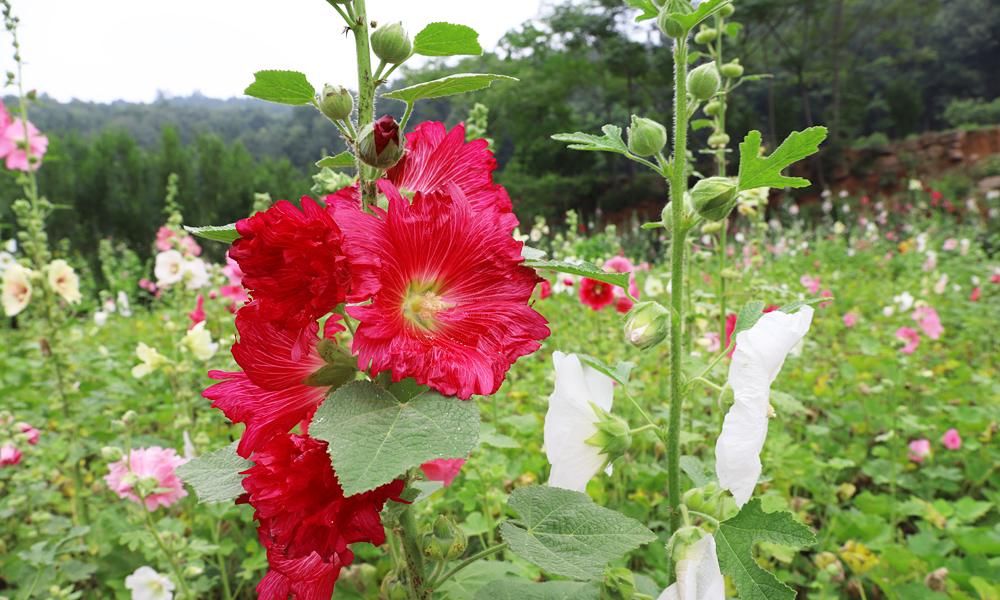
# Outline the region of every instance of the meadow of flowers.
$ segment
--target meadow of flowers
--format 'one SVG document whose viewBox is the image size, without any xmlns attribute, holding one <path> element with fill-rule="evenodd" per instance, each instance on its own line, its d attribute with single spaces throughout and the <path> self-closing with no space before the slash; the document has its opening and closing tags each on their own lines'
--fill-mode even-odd
<svg viewBox="0 0 1000 600">
<path fill-rule="evenodd" d="M 383 94 L 408 106 L 403 119 L 373 116 L 381 78 L 416 52 L 432 56 L 472 53 L 476 35 L 457 25 L 435 23 L 412 39 L 396 24 L 370 31 L 363 0 L 330 2 L 357 38 L 359 56 L 376 55 L 378 68 L 360 63 L 358 93 L 330 85 L 317 92 L 300 73 L 260 71 L 246 93 L 267 101 L 313 105 L 327 116 L 353 150 L 324 160 L 311 198 L 261 203 L 234 225 L 191 227 L 178 208 L 176 179 L 168 184 L 165 216 L 148 263 L 110 243 L 100 249 L 106 289 L 97 290 L 47 237 L 45 223 L 52 209 L 33 176 L 44 165 L 47 139 L 29 120 L 26 105 L 0 109 L 0 159 L 23 186 L 15 238 L 1 241 L 2 306 L 9 323 L 0 332 L 0 599 L 27 598 L 510 599 L 1000 598 L 1000 476 L 997 465 L 1000 274 L 995 227 L 1000 199 L 987 193 L 951 198 L 929 179 L 877 198 L 830 189 L 804 208 L 771 188 L 808 186 L 809 181 L 780 174 L 798 156 L 813 154 L 826 133 L 821 127 L 794 133 L 768 156 L 754 131 L 740 145 L 739 176 L 702 178 L 688 191 L 688 162 L 665 157 L 686 157 L 687 117 L 677 118 L 673 134 L 652 119 L 634 118 L 624 140 L 619 126 L 555 137 L 577 149 L 618 153 L 661 174 L 672 195 L 660 221 L 631 229 L 583 222 L 571 211 L 562 223 L 519 223 L 507 191 L 492 178 L 497 163 L 480 127 L 409 121 L 414 102 L 483 88 L 503 77 L 470 73 Z M 714 46 L 710 60 L 687 73 L 687 38 L 702 21 L 732 16 L 727 0 L 711 0 L 682 10 L 636 1 L 676 43 L 677 114 L 723 114 L 729 86 L 743 75 Z M 710 147 L 724 174 L 728 140 L 718 119 Z M 7 31 L 17 34 L 7 3 Z"/>
</svg>

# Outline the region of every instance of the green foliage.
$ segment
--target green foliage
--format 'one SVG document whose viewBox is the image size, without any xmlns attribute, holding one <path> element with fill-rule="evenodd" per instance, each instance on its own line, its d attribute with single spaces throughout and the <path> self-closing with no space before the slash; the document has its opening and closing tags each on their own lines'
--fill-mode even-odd
<svg viewBox="0 0 1000 600">
<path fill-rule="evenodd" d="M 602 126 L 603 136 L 597 136 L 580 132 L 574 133 L 563 133 L 552 135 L 552 139 L 561 142 L 568 144 L 568 148 L 574 150 L 611 152 L 622 154 L 628 154 L 629 150 L 622 137 L 622 128 L 609 124 Z"/>
<path fill-rule="evenodd" d="M 478 33 L 473 29 L 467 26 L 441 22 L 436 22 L 428 25 L 415 36 L 413 44 L 414 53 L 426 56 L 480 55 L 483 51 L 478 41 Z"/>
<path fill-rule="evenodd" d="M 354 156 L 348 151 L 339 153 L 335 156 L 327 156 L 315 163 L 317 167 L 334 169 L 339 168 L 350 168 L 356 165 Z"/>
<path fill-rule="evenodd" d="M 245 94 L 259 99 L 280 104 L 297 105 L 306 105 L 315 102 L 316 90 L 308 81 L 305 75 L 295 71 L 273 70 L 264 70 L 254 73 L 255 81 L 246 88 Z"/>
<path fill-rule="evenodd" d="M 178 474 L 184 482 L 194 488 L 200 503 L 214 503 L 231 501 L 245 492 L 242 486 L 243 472 L 254 464 L 235 453 L 238 442 L 234 442 L 223 448 L 195 458 L 178 468 Z"/>
<path fill-rule="evenodd" d="M 502 80 L 511 81 L 517 81 L 516 78 L 504 75 L 490 74 L 464 73 L 450 76 L 392 91 L 383 95 L 384 98 L 395 99 L 411 104 L 419 100 L 438 98 L 481 90 L 490 87 L 493 82 Z"/>
<path fill-rule="evenodd" d="M 588 580 L 600 577 L 608 563 L 641 546 L 656 540 L 656 536 L 640 523 L 617 512 L 595 504 L 586 494 L 547 486 L 536 486 L 514 490 L 507 505 L 519 515 L 518 519 L 502 523 L 500 531 L 504 539 L 515 553 L 551 573 L 575 579 Z"/>
<path fill-rule="evenodd" d="M 328 442 L 331 459 L 345 493 L 351 495 L 373 489 L 403 475 L 407 470 L 433 459 L 466 457 L 478 443 L 479 429 L 479 411 L 476 403 L 445 397 L 425 389 L 413 389 L 407 393 L 393 389 L 394 394 L 370 382 L 355 382 L 343 386 L 332 393 L 316 412 L 309 431 L 312 436 Z"/>
<path fill-rule="evenodd" d="M 235 223 L 221 226 L 207 226 L 195 227 L 185 226 L 185 230 L 194 235 L 201 238 L 216 241 L 227 243 L 231 243 L 240 238 L 240 234 L 237 232 Z"/>
<path fill-rule="evenodd" d="M 795 600 L 795 592 L 780 582 L 756 563 L 753 553 L 754 544 L 765 542 L 798 548 L 810 546 L 816 543 L 816 538 L 809 528 L 795 521 L 791 514 L 786 512 L 768 513 L 762 512 L 760 499 L 754 499 L 744 506 L 738 514 L 720 524 L 715 536 L 720 566 L 725 574 L 732 578 L 743 600 Z"/>
<path fill-rule="evenodd" d="M 747 190 L 763 187 L 781 188 L 786 187 L 807 187 L 811 183 L 805 178 L 782 176 L 782 171 L 791 165 L 817 152 L 820 144 L 826 137 L 828 130 L 824 127 L 812 127 L 800 132 L 793 132 L 767 157 L 760 157 L 761 143 L 761 135 L 759 131 L 751 131 L 740 145 L 739 190 Z"/>
<path fill-rule="evenodd" d="M 949 103 L 944 112 L 944 119 L 954 127 L 986 126 L 1000 124 L 1000 96 L 990 101 L 979 99 L 955 99 Z"/>
<path fill-rule="evenodd" d="M 551 581 L 539 583 L 531 582 L 513 578 L 507 578 L 494 581 L 480 588 L 476 595 L 476 600 L 600 600 L 600 587 L 594 583 L 589 583 L 565 581 Z"/>
<path fill-rule="evenodd" d="M 523 265 L 540 270 L 549 270 L 581 276 L 619 287 L 628 292 L 630 274 L 608 272 L 592 264 L 585 262 L 572 263 L 555 260 L 525 260 Z"/>
</svg>

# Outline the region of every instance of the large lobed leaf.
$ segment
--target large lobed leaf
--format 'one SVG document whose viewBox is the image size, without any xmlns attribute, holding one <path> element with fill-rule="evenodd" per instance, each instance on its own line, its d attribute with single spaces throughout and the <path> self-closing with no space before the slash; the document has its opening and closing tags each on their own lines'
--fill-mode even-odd
<svg viewBox="0 0 1000 600">
<path fill-rule="evenodd" d="M 568 148 L 575 150 L 612 152 L 622 154 L 628 154 L 629 150 L 622 137 L 622 129 L 618 126 L 607 124 L 602 127 L 603 136 L 598 136 L 581 132 L 556 134 L 551 136 L 553 140 L 569 144 Z"/>
<path fill-rule="evenodd" d="M 177 473 L 183 481 L 193 487 L 200 503 L 214 503 L 230 501 L 245 493 L 242 484 L 243 476 L 241 472 L 253 466 L 252 462 L 241 457 L 236 452 L 238 440 L 225 447 L 193 459 L 178 468 Z"/>
<path fill-rule="evenodd" d="M 760 499 L 754 499 L 743 507 L 737 515 L 721 523 L 714 536 L 721 570 L 732 579 L 742 600 L 795 600 L 795 592 L 757 564 L 752 552 L 755 543 L 766 542 L 797 548 L 811 546 L 817 541 L 812 531 L 806 526 L 798 522 L 787 512 L 763 513 Z"/>
<path fill-rule="evenodd" d="M 502 523 L 500 530 L 503 538 L 515 553 L 550 573 L 578 580 L 590 580 L 600 578 L 609 562 L 657 538 L 655 534 L 636 520 L 596 504 L 584 493 L 546 486 L 533 486 L 515 490 L 509 498 L 508 506 L 519 515 L 519 519 Z"/>
<path fill-rule="evenodd" d="M 638 22 L 651 19 L 654 19 L 658 17 L 660 9 L 654 4 L 652 0 L 626 0 L 627 5 L 633 8 L 639 9 L 642 12 L 634 19 Z"/>
<path fill-rule="evenodd" d="M 493 82 L 501 80 L 512 81 L 518 81 L 518 79 L 506 75 L 466 73 L 447 76 L 433 81 L 418 84 L 384 94 L 383 97 L 398 100 L 412 104 L 418 100 L 437 98 L 476 91 L 490 87 Z"/>
<path fill-rule="evenodd" d="M 792 164 L 817 152 L 820 144 L 826 137 L 827 131 L 826 127 L 815 126 L 799 132 L 792 132 L 773 153 L 766 157 L 759 156 L 761 145 L 761 133 L 755 130 L 749 132 L 740 145 L 740 161 L 738 183 L 739 190 L 748 190 L 763 187 L 783 188 L 788 187 L 798 188 L 810 186 L 811 182 L 805 178 L 783 176 L 781 172 Z"/>
<path fill-rule="evenodd" d="M 580 263 L 571 263 L 555 260 L 525 260 L 523 264 L 528 267 L 541 270 L 549 270 L 581 276 L 619 287 L 629 292 L 630 273 L 623 273 L 607 272 L 593 264 L 584 262 Z"/>
<path fill-rule="evenodd" d="M 312 103 L 315 99 L 316 91 L 303 73 L 284 70 L 263 70 L 254 73 L 255 81 L 246 88 L 244 94 L 260 99 L 271 102 L 292 105 L 304 105 Z"/>
<path fill-rule="evenodd" d="M 333 156 L 327 156 L 316 162 L 315 165 L 321 168 L 329 168 L 333 169 L 340 168 L 348 168 L 356 166 L 356 161 L 354 156 L 350 151 L 345 151 Z"/>
<path fill-rule="evenodd" d="M 467 26 L 441 22 L 435 22 L 428 25 L 416 35 L 413 41 L 413 53 L 425 56 L 481 55 L 483 50 L 478 41 L 478 33 L 473 29 Z"/>
<path fill-rule="evenodd" d="M 361 381 L 342 386 L 329 396 L 316 412 L 310 430 L 311 436 L 327 442 L 333 466 L 346 496 L 370 490 L 396 479 L 409 469 L 433 459 L 466 457 L 478 443 L 480 424 L 479 410 L 475 402 L 457 400 L 423 389 L 414 394 L 392 393 L 371 382 Z"/>
</svg>

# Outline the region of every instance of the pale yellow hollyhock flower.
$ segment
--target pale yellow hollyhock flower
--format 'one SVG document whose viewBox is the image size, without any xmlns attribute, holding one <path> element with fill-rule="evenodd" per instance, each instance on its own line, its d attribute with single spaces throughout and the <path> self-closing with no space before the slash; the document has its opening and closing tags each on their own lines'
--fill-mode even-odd
<svg viewBox="0 0 1000 600">
<path fill-rule="evenodd" d="M 29 304 L 32 294 L 32 288 L 30 280 L 31 271 L 14 262 L 3 273 L 2 303 L 5 314 L 9 317 L 15 316 L 24 310 Z"/>
<path fill-rule="evenodd" d="M 131 373 L 134 378 L 140 379 L 151 373 L 164 365 L 169 364 L 169 360 L 155 349 L 142 342 L 137 345 L 135 354 L 142 362 L 132 368 Z"/>
<path fill-rule="evenodd" d="M 57 259 L 51 262 L 46 269 L 47 273 L 47 278 L 50 288 L 65 300 L 71 304 L 78 304 L 82 299 L 79 289 L 79 278 L 72 267 L 65 260 Z"/>
<path fill-rule="evenodd" d="M 197 358 L 202 361 L 206 361 L 212 358 L 218 350 L 219 344 L 212 341 L 211 333 L 205 327 L 205 322 L 202 321 L 190 329 L 185 336 L 182 342 L 183 346 L 193 354 Z"/>
</svg>

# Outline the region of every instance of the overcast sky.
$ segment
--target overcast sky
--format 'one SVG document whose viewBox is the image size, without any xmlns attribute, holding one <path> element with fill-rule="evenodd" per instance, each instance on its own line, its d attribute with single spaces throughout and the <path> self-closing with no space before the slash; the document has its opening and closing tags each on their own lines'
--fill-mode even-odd
<svg viewBox="0 0 1000 600">
<path fill-rule="evenodd" d="M 14 13 L 21 18 L 20 37 L 25 66 L 25 85 L 64 101 L 74 98 L 105 102 L 119 99 L 148 102 L 161 90 L 171 95 L 186 95 L 196 91 L 214 97 L 239 96 L 252 79 L 253 71 L 263 68 L 280 68 L 304 71 L 315 86 L 327 82 L 355 86 L 354 42 L 342 34 L 342 19 L 322 0 L 13 0 Z M 475 27 L 485 48 L 491 48 L 507 30 L 536 15 L 540 0 L 368 0 L 370 18 L 379 22 L 402 21 L 413 35 L 429 22 L 445 20 Z M 9 39 L 4 37 L 1 53 L 3 70 L 10 69 Z"/>
</svg>

